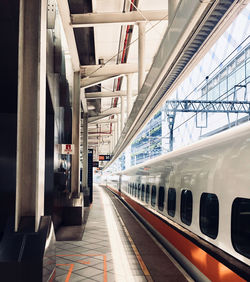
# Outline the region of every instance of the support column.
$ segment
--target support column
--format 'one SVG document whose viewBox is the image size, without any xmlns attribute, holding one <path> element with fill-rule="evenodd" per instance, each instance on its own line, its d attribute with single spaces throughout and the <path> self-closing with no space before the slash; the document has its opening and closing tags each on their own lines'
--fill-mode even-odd
<svg viewBox="0 0 250 282">
<path fill-rule="evenodd" d="M 86 114 L 84 114 L 84 116 L 82 120 L 82 132 L 83 130 L 82 139 L 82 180 L 82 185 L 84 196 L 84 197 L 88 197 L 89 196 L 88 181 L 88 115 Z"/>
<path fill-rule="evenodd" d="M 113 123 L 112 126 L 112 134 L 113 146 L 112 150 L 113 152 L 116 144 L 116 140 L 114 139 L 116 139 L 115 124 L 116 124 L 118 123 Z"/>
<path fill-rule="evenodd" d="M 17 133 L 17 168 L 16 191 L 15 231 L 17 232 L 21 217 L 26 216 L 34 216 L 35 220 L 35 231 L 38 230 L 40 219 L 44 212 L 44 189 L 45 167 L 45 131 L 46 109 L 46 42 L 47 4 L 47 0 L 20 0 L 19 25 L 19 36 L 18 89 L 18 117 L 17 124 L 18 128 Z"/>
<path fill-rule="evenodd" d="M 121 98 L 121 117 L 120 128 L 120 132 L 121 134 L 124 126 L 125 120 L 125 97 L 123 96 L 119 97 Z"/>
<path fill-rule="evenodd" d="M 127 118 L 128 118 L 132 108 L 133 103 L 132 102 L 132 80 L 133 74 L 129 74 L 128 76 L 127 74 Z"/>
<path fill-rule="evenodd" d="M 112 137 L 112 135 L 110 135 L 109 142 L 109 154 L 111 155 L 113 150 Z"/>
<path fill-rule="evenodd" d="M 117 136 L 119 135 L 118 128 L 119 118 L 119 114 L 117 114 L 117 123 L 115 125 L 115 146 L 117 144 L 118 140 L 119 137 Z"/>
<path fill-rule="evenodd" d="M 100 142 L 99 138 L 101 137 L 97 137 L 97 141 L 96 152 L 97 159 L 99 159 L 99 150 Z"/>
<path fill-rule="evenodd" d="M 142 21 L 144 22 L 138 22 L 138 94 L 139 94 L 145 79 L 145 30 L 146 22 Z"/>
<path fill-rule="evenodd" d="M 71 192 L 75 197 L 79 197 L 80 191 L 80 148 L 79 144 L 80 138 L 80 113 L 81 115 L 80 106 L 80 72 L 74 72 L 73 91 L 72 112 L 72 142 L 74 145 L 74 155 L 72 155 L 72 160 L 71 181 Z"/>
<path fill-rule="evenodd" d="M 114 129 L 113 125 L 111 125 L 112 127 L 110 138 L 110 154 L 112 154 L 114 148 L 113 135 L 113 127 Z"/>
</svg>

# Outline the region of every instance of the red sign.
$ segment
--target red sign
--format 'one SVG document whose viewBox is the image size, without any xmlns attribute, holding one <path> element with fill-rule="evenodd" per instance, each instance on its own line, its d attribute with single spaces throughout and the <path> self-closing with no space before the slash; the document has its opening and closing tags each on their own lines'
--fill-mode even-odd
<svg viewBox="0 0 250 282">
<path fill-rule="evenodd" d="M 70 144 L 62 144 L 62 154 L 74 154 L 74 145 Z"/>
</svg>

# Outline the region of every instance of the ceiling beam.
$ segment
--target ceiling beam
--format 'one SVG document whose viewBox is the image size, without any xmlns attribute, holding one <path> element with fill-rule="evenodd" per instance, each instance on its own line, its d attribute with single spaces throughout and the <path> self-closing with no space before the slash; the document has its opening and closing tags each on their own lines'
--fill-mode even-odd
<svg viewBox="0 0 250 282">
<path fill-rule="evenodd" d="M 150 11 L 134 11 L 123 13 L 114 12 L 104 13 L 95 13 L 75 14 L 71 14 L 71 21 L 73 28 L 92 27 L 97 25 L 112 24 L 129 25 L 134 24 L 139 21 L 153 21 L 168 20 L 168 10 L 152 10 Z"/>
<path fill-rule="evenodd" d="M 127 92 L 125 91 L 106 91 L 104 92 L 97 92 L 85 93 L 85 98 L 88 100 L 94 99 L 109 98 L 124 96 L 127 96 Z M 133 96 L 137 96 L 138 92 L 132 92 Z"/>
<path fill-rule="evenodd" d="M 91 123 L 89 122 L 93 122 L 106 117 L 116 114 L 119 114 L 120 113 L 120 109 L 116 107 L 117 108 L 111 108 L 100 113 L 96 116 L 92 116 L 88 118 L 88 122 Z"/>
<path fill-rule="evenodd" d="M 101 133 L 98 133 L 92 132 L 92 134 L 89 134 L 88 137 L 89 140 L 98 139 L 98 137 L 100 137 Z M 103 139 L 107 139 L 111 137 L 112 135 L 112 133 L 108 133 L 110 132 L 106 133 L 103 133 L 105 134 L 101 136 Z"/>
<path fill-rule="evenodd" d="M 127 95 L 126 91 L 108 91 L 104 92 L 97 92 L 85 93 L 85 98 L 89 100 L 92 99 L 93 99 L 110 98 L 122 96 L 127 96 Z"/>
<path fill-rule="evenodd" d="M 67 42 L 72 61 L 72 64 L 74 72 L 79 71 L 80 69 L 80 64 L 76 43 L 73 28 L 71 24 L 70 13 L 68 2 L 68 0 L 57 0 L 58 9 L 59 11 L 63 27 Z"/>
<path fill-rule="evenodd" d="M 102 145 L 106 145 L 109 144 L 110 141 L 108 140 L 104 140 L 107 142 L 102 142 L 104 141 L 100 142 L 96 141 L 99 139 L 91 139 L 87 141 L 89 142 L 88 143 L 92 144 L 91 145 L 95 144 L 96 145 L 100 145 L 98 146 Z"/>
<path fill-rule="evenodd" d="M 91 65 L 81 66 L 81 75 L 87 78 L 91 77 L 108 77 L 132 73 L 137 73 L 138 71 L 138 65 L 137 63 L 133 64 L 121 63 L 123 64 L 117 64 L 95 65 Z M 149 70 L 151 64 L 147 64 L 146 66 L 146 70 Z"/>
<path fill-rule="evenodd" d="M 98 116 L 102 116 L 109 115 L 118 114 L 120 113 L 120 109 L 117 107 L 113 107 L 115 108 L 110 108 L 106 110 L 105 110 L 102 112 L 98 113 Z"/>
<path fill-rule="evenodd" d="M 98 84 L 105 80 L 117 78 L 119 76 L 99 76 L 101 77 L 97 77 L 85 78 L 81 79 L 80 87 L 83 88 L 87 88 Z"/>
<path fill-rule="evenodd" d="M 100 115 L 91 117 L 88 118 L 88 121 L 89 123 L 97 121 L 106 117 L 108 117 L 112 115 L 113 114 L 108 114 L 106 115 L 102 115 L 104 116 Z"/>
<path fill-rule="evenodd" d="M 98 124 L 113 123 L 117 123 L 117 119 L 111 119 L 107 120 L 102 120 L 94 122 L 88 123 L 92 125 Z"/>
<path fill-rule="evenodd" d="M 104 133 L 102 132 L 98 133 L 94 133 L 94 131 L 91 135 L 91 132 L 88 132 L 88 136 L 89 134 L 88 138 L 91 139 L 90 137 L 101 137 L 99 136 L 104 137 L 109 137 L 109 136 L 113 134 L 108 132 L 106 133 L 105 131 Z"/>
</svg>

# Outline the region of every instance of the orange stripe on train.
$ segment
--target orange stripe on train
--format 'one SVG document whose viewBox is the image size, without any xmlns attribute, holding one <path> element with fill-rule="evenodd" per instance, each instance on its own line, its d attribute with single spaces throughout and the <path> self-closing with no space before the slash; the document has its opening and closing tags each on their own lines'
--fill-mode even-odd
<svg viewBox="0 0 250 282">
<path fill-rule="evenodd" d="M 133 200 L 126 195 L 122 193 L 122 195 L 129 204 L 144 218 L 164 237 L 178 250 L 194 265 L 208 278 L 213 281 L 246 281 L 243 279 L 234 272 L 193 243 L 169 226 L 165 224 L 157 217 Z M 120 196 L 121 193 L 115 190 L 109 186 L 108 188 Z"/>
</svg>

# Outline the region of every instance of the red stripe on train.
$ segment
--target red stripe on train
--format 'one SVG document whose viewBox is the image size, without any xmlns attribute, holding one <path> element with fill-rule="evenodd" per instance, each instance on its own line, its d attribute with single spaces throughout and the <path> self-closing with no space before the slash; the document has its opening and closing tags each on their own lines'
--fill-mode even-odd
<svg viewBox="0 0 250 282">
<path fill-rule="evenodd" d="M 217 260 L 193 243 L 172 228 L 166 224 L 162 224 L 164 222 L 133 200 L 126 195 L 122 193 L 123 198 L 136 210 L 136 212 L 146 219 L 149 224 L 153 227 L 165 238 L 178 250 L 194 265 L 207 277 L 212 281 L 246 281 L 239 276 L 223 264 Z M 114 192 L 120 197 L 121 193 L 112 188 L 109 185 L 108 188 Z"/>
</svg>

